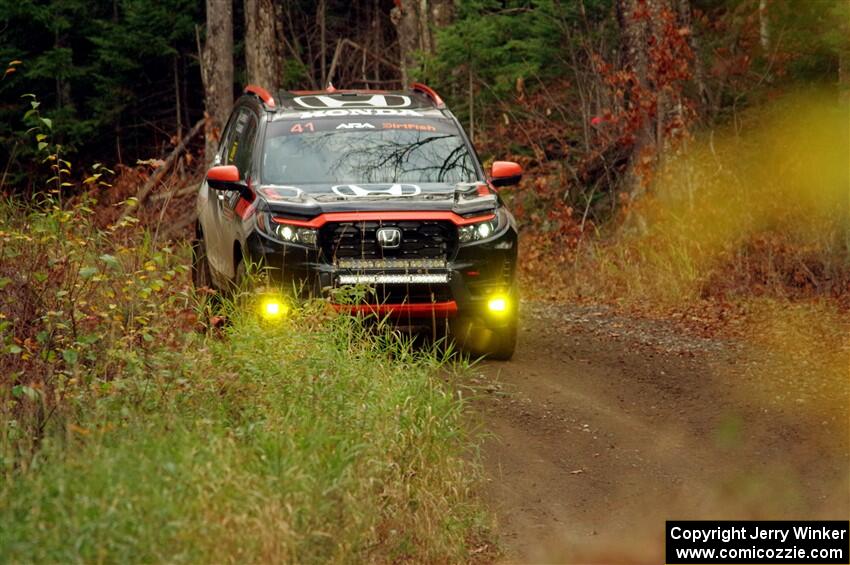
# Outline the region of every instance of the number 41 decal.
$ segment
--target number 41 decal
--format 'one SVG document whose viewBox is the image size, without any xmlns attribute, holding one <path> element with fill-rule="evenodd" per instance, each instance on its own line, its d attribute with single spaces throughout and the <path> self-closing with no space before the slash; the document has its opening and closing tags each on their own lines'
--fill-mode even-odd
<svg viewBox="0 0 850 565">
<path fill-rule="evenodd" d="M 302 133 L 306 130 L 304 129 L 314 132 L 315 130 L 314 124 L 311 122 L 304 123 L 306 124 L 297 123 L 292 126 L 289 133 Z"/>
</svg>

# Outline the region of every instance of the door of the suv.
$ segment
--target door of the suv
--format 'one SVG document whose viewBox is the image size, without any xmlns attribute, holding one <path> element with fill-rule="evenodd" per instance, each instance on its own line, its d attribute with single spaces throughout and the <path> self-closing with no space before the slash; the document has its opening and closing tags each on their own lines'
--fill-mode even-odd
<svg viewBox="0 0 850 565">
<path fill-rule="evenodd" d="M 235 266 L 233 262 L 233 243 L 238 240 L 238 223 L 241 219 L 234 211 L 241 197 L 237 191 L 215 191 L 215 195 L 211 200 L 211 229 L 205 234 L 212 266 L 221 273 L 231 278 L 235 276 Z M 225 131 L 218 161 L 218 165 L 235 165 L 239 169 L 241 181 L 250 178 L 251 156 L 253 152 L 258 123 L 258 116 L 248 108 L 242 107 L 235 112 Z"/>
</svg>

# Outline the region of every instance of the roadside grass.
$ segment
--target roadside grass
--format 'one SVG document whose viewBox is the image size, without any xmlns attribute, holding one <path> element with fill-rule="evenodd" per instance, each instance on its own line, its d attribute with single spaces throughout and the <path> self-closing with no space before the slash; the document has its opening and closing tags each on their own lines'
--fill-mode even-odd
<svg viewBox="0 0 850 565">
<path fill-rule="evenodd" d="M 487 536 L 487 518 L 471 493 L 480 473 L 474 456 L 474 441 L 463 429 L 464 403 L 448 380 L 465 372 L 464 364 L 433 349 L 416 348 L 389 327 L 368 328 L 358 319 L 338 315 L 320 301 L 294 307 L 283 322 L 271 324 L 260 319 L 249 297 L 224 304 L 228 324 L 204 326 L 205 298 L 194 296 L 186 281 L 184 249 L 157 249 L 132 225 L 105 232 L 92 227 L 86 207 L 63 210 L 50 204 L 35 210 L 0 204 L 2 344 L 0 363 L 0 556 L 6 562 L 400 562 L 461 562 L 467 560 L 470 544 Z"/>
</svg>

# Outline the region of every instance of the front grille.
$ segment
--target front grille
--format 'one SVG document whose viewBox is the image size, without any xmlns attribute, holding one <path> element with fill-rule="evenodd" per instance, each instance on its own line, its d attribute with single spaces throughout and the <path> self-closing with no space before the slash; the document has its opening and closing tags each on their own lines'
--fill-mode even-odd
<svg viewBox="0 0 850 565">
<path fill-rule="evenodd" d="M 335 222 L 326 223 L 320 230 L 320 244 L 326 260 L 335 263 L 341 259 L 414 259 L 418 258 L 433 259 L 447 259 L 453 255 L 457 246 L 457 230 L 454 224 L 447 221 L 383 220 L 381 221 Z M 376 234 L 379 228 L 394 227 L 402 231 L 401 244 L 395 248 L 384 248 L 379 245 Z"/>
</svg>

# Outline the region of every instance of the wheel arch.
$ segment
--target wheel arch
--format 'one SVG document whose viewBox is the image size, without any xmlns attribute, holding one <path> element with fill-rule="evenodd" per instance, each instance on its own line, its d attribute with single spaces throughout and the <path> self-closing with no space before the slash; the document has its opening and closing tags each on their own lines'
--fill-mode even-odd
<svg viewBox="0 0 850 565">
<path fill-rule="evenodd" d="M 234 277 L 239 265 L 244 259 L 244 252 L 242 246 L 238 240 L 233 242 L 232 250 L 232 254 Z"/>
</svg>

